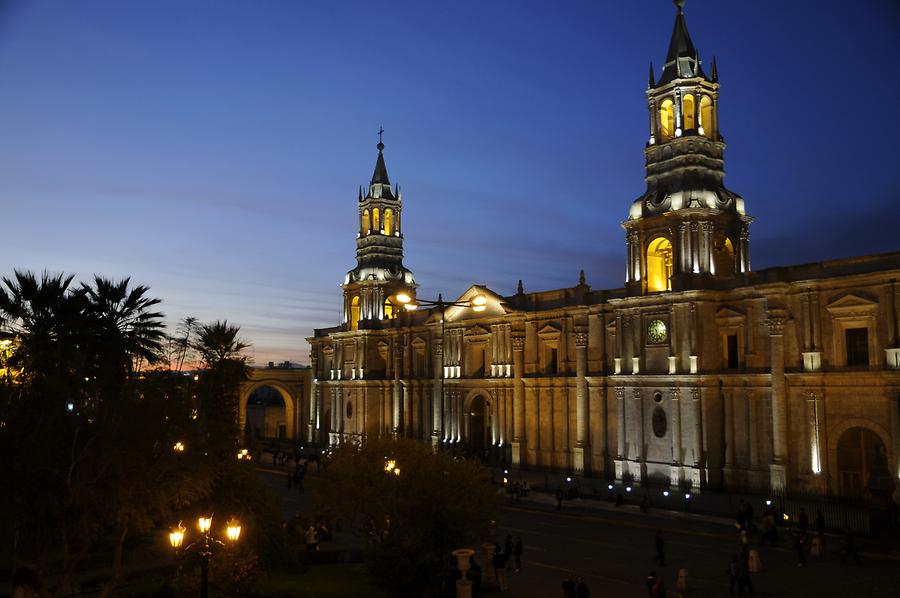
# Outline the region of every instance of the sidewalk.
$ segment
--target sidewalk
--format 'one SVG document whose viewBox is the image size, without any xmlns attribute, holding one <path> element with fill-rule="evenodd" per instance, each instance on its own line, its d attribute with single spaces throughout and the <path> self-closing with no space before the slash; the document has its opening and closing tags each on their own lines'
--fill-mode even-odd
<svg viewBox="0 0 900 598">
<path fill-rule="evenodd" d="M 612 516 L 627 520 L 633 525 L 659 527 L 668 522 L 677 525 L 700 523 L 718 535 L 733 537 L 736 532 L 734 516 L 742 500 L 753 507 L 756 528 L 760 526 L 763 512 L 768 508 L 765 501 L 773 499 L 749 494 L 730 494 L 708 491 L 701 494 L 686 493 L 660 488 L 631 487 L 630 492 L 627 485 L 594 478 L 576 478 L 557 473 L 491 468 L 493 476 L 499 485 L 505 476 L 510 483 L 528 481 L 529 493 L 514 504 L 510 494 L 504 504 L 508 507 L 528 508 L 556 513 L 556 489 L 578 488 L 578 498 L 563 499 L 562 512 L 568 514 L 607 517 Z M 879 555 L 900 559 L 900 538 L 883 534 L 877 537 L 861 536 L 857 539 L 874 557 Z M 838 542 L 843 535 L 842 525 L 831 525 L 826 528 L 826 536 Z M 811 502 L 807 510 L 811 525 L 815 515 L 815 503 Z M 640 505 L 645 496 L 648 500 L 648 512 L 640 511 Z M 619 508 L 615 506 L 616 497 L 621 494 L 624 502 Z M 793 522 L 796 516 L 791 514 L 791 509 L 785 509 Z M 782 536 L 789 527 L 779 526 Z M 796 502 L 791 507 L 798 508 Z"/>
</svg>

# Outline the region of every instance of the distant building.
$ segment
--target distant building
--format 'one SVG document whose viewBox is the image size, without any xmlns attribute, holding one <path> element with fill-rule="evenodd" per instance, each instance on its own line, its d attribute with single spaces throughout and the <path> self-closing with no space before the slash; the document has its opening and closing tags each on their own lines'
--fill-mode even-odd
<svg viewBox="0 0 900 598">
<path fill-rule="evenodd" d="M 449 307 L 405 312 L 402 307 L 417 302 L 414 274 L 403 265 L 402 200 L 399 189 L 391 189 L 380 142 L 376 168 L 367 192 L 360 192 L 356 267 L 344 277 L 344 322 L 310 337 L 314 377 L 308 435 L 334 444 L 361 437 L 400 434 L 436 444 L 458 443 L 516 466 L 574 472 L 620 480 L 705 488 L 827 493 L 887 499 L 896 489 L 900 464 L 900 336 L 896 279 L 900 278 L 900 252 L 751 272 L 749 227 L 752 221 L 742 197 L 724 186 L 724 142 L 719 123 L 719 81 L 715 61 L 706 71 L 692 42 L 681 6 L 660 77 L 651 66 L 647 92 L 649 131 L 646 149 L 646 191 L 632 204 L 623 223 L 627 256 L 624 288 L 594 291 L 581 276 L 573 287 L 554 290 L 501 296 L 482 286 L 472 286 Z"/>
</svg>

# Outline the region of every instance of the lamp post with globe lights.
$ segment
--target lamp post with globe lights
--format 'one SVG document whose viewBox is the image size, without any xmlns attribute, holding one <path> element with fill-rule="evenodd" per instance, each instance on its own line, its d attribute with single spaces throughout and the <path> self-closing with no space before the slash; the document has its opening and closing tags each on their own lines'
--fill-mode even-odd
<svg viewBox="0 0 900 598">
<path fill-rule="evenodd" d="M 240 538 L 242 529 L 240 522 L 232 517 L 226 524 L 225 533 L 226 543 L 211 535 L 210 531 L 212 527 L 213 515 L 200 515 L 197 521 L 197 526 L 202 538 L 191 543 L 183 549 L 182 548 L 187 530 L 181 522 L 169 532 L 169 541 L 177 556 L 196 549 L 199 553 L 201 570 L 200 591 L 201 598 L 208 598 L 208 576 L 209 564 L 213 556 L 213 547 L 224 547 L 236 544 Z"/>
<path fill-rule="evenodd" d="M 446 376 L 445 326 L 446 312 L 447 307 L 456 307 L 469 308 L 474 312 L 484 312 L 487 308 L 487 298 L 480 294 L 467 301 L 444 301 L 440 293 L 436 301 L 426 300 L 418 298 L 414 299 L 405 293 L 400 293 L 396 297 L 406 311 L 413 311 L 422 306 L 437 308 L 441 315 L 441 343 L 440 394 L 441 404 L 439 412 L 440 416 L 439 438 L 435 442 L 435 446 L 440 446 L 441 442 L 446 442 L 445 431 L 445 415 L 444 411 L 445 399 L 444 380 Z"/>
</svg>

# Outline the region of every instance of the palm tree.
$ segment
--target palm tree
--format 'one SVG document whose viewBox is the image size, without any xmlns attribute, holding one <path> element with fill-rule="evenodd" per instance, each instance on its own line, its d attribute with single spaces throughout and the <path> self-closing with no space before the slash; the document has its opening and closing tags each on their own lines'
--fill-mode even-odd
<svg viewBox="0 0 900 598">
<path fill-rule="evenodd" d="M 95 326 L 102 361 L 120 360 L 123 372 L 129 380 L 145 360 L 149 364 L 156 363 L 159 359 L 165 337 L 162 313 L 153 310 L 162 300 L 146 296 L 150 288 L 142 285 L 129 288 L 130 277 L 115 281 L 95 275 L 93 287 L 83 282 L 81 287 L 89 302 L 88 310 Z"/>
<path fill-rule="evenodd" d="M 204 370 L 201 374 L 200 396 L 201 402 L 201 412 L 208 423 L 213 434 L 221 435 L 223 440 L 230 439 L 235 442 L 238 437 L 238 402 L 241 383 L 250 377 L 249 357 L 242 352 L 250 346 L 238 338 L 240 328 L 229 324 L 225 321 L 217 321 L 211 324 L 202 325 L 193 346 L 200 356 Z"/>
</svg>

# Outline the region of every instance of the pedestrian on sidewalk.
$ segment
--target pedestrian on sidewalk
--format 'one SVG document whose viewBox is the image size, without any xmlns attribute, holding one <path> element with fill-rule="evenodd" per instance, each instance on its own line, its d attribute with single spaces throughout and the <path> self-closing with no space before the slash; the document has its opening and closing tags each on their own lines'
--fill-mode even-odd
<svg viewBox="0 0 900 598">
<path fill-rule="evenodd" d="M 590 594 L 590 590 L 583 580 L 580 576 L 576 578 L 576 598 L 589 598 Z"/>
<path fill-rule="evenodd" d="M 571 576 L 567 576 L 561 585 L 562 590 L 564 598 L 576 598 L 576 585 Z"/>
<path fill-rule="evenodd" d="M 508 591 L 508 585 L 506 572 L 507 564 L 507 555 L 502 551 L 500 546 L 495 544 L 495 552 L 493 556 L 492 562 L 497 578 L 497 580 L 500 591 Z"/>
<path fill-rule="evenodd" d="M 653 596 L 654 588 L 656 584 L 657 580 L 657 574 L 655 570 L 651 570 L 651 571 L 647 577 L 646 581 L 648 593 L 648 596 Z"/>
<path fill-rule="evenodd" d="M 735 516 L 735 526 L 738 530 L 742 530 L 746 528 L 746 521 L 745 504 L 742 498 L 740 504 Z"/>
<path fill-rule="evenodd" d="M 750 576 L 747 558 L 744 554 L 737 559 L 736 568 L 738 588 L 738 595 L 743 597 L 745 588 L 749 591 L 750 595 L 754 595 L 754 588 Z"/>
<path fill-rule="evenodd" d="M 651 596 L 654 598 L 665 598 L 666 594 L 665 584 L 662 576 L 657 576 L 651 591 Z"/>
<path fill-rule="evenodd" d="M 734 555 L 731 562 L 727 568 L 726 572 L 729 577 L 729 593 L 734 595 L 734 588 L 738 578 L 738 556 Z"/>
<path fill-rule="evenodd" d="M 319 540 L 318 535 L 316 528 L 311 524 L 305 533 L 305 542 L 307 551 L 314 551 L 318 549 L 318 544 Z"/>
<path fill-rule="evenodd" d="M 794 546 L 797 557 L 797 567 L 803 567 L 806 563 L 805 552 L 807 540 L 806 534 L 802 529 L 798 529 L 796 533 Z"/>
<path fill-rule="evenodd" d="M 523 552 L 523 543 L 521 537 L 517 536 L 516 541 L 514 545 L 513 552 L 515 559 L 515 571 L 518 572 L 521 570 L 521 560 Z"/>
<path fill-rule="evenodd" d="M 557 511 L 561 511 L 562 502 L 563 498 L 563 495 L 561 487 L 558 487 L 556 493 L 555 498 L 556 496 L 556 509 Z"/>
<path fill-rule="evenodd" d="M 849 525 L 846 525 L 844 533 L 844 546 L 841 561 L 843 564 L 852 556 L 858 566 L 861 565 L 861 561 L 856 549 L 855 541 L 852 530 Z"/>
<path fill-rule="evenodd" d="M 657 563 L 661 566 L 665 566 L 664 541 L 661 530 L 657 530 L 655 541 L 655 549 L 656 555 L 653 559 L 653 562 Z"/>
</svg>

